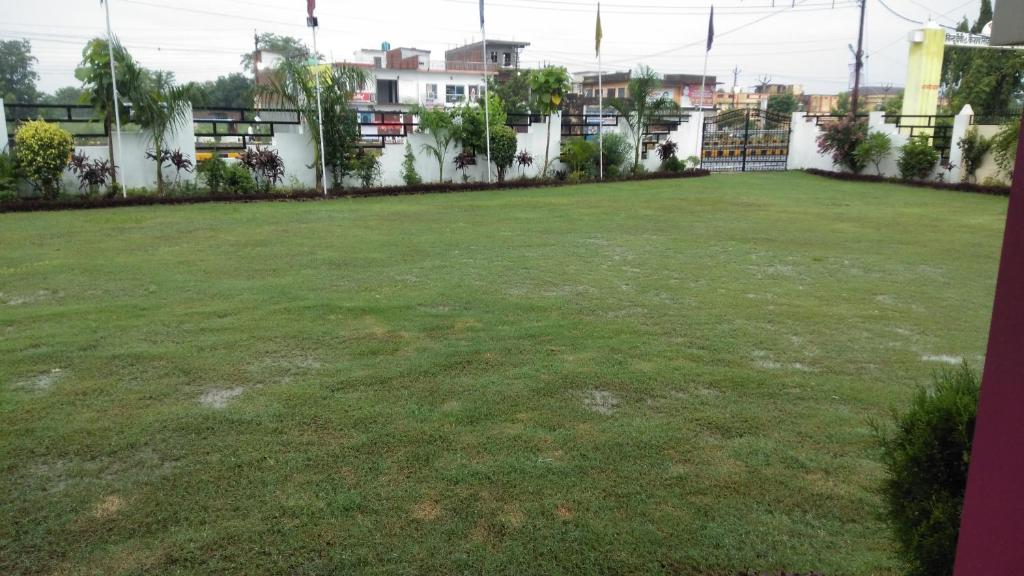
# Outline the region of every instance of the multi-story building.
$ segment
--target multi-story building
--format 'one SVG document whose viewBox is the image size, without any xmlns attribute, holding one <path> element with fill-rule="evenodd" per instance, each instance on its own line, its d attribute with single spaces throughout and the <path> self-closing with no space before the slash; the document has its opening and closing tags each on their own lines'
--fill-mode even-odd
<svg viewBox="0 0 1024 576">
<path fill-rule="evenodd" d="M 715 75 L 704 78 L 700 75 L 686 74 L 667 74 L 662 77 L 660 95 L 671 99 L 678 105 L 685 108 L 704 106 L 711 107 L 714 102 L 714 91 L 717 83 Z M 605 98 L 628 98 L 628 85 L 631 78 L 631 72 L 614 72 L 601 74 L 601 89 Z M 581 73 L 576 84 L 577 91 L 587 98 L 597 98 L 599 85 L 597 73 Z M 700 92 L 703 84 L 704 92 Z"/>
<path fill-rule="evenodd" d="M 487 40 L 487 71 L 496 71 L 520 69 L 521 53 L 530 43 L 523 42 L 496 40 Z M 476 42 L 445 51 L 445 68 L 449 70 L 476 71 L 483 71 L 484 53 L 484 47 L 482 42 Z"/>
</svg>

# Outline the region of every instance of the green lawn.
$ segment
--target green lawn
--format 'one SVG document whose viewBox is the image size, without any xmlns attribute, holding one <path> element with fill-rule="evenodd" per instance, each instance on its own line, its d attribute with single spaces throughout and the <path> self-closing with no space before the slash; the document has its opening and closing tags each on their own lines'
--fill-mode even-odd
<svg viewBox="0 0 1024 576">
<path fill-rule="evenodd" d="M 793 172 L 550 189 L 317 202 L 206 205 L 0 215 L 0 573 L 5 574 L 585 574 L 732 574 L 743 569 L 821 570 L 830 575 L 895 574 L 898 567 L 875 492 L 881 473 L 871 427 L 937 370 L 960 357 L 979 367 L 984 350 L 1007 199 L 886 185 L 844 183 Z"/>
</svg>

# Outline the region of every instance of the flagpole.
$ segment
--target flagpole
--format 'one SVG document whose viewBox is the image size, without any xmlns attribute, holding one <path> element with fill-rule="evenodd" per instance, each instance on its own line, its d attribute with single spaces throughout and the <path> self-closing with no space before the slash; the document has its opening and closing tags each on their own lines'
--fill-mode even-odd
<svg viewBox="0 0 1024 576">
<path fill-rule="evenodd" d="M 487 62 L 488 60 L 486 34 L 486 27 L 483 19 L 482 2 L 481 0 L 481 22 L 482 40 L 483 62 L 483 69 L 484 91 L 482 95 L 484 100 L 486 149 L 487 159 L 486 173 L 487 175 L 487 182 L 491 183 L 491 147 L 490 136 L 489 113 L 489 90 L 487 74 Z"/>
<path fill-rule="evenodd" d="M 714 8 L 712 3 L 710 9 L 708 31 L 703 71 L 702 75 L 701 92 L 700 98 L 701 103 L 700 108 L 702 111 L 705 107 L 706 87 L 706 80 L 709 54 L 712 47 L 714 36 Z"/>
<path fill-rule="evenodd" d="M 598 2 L 597 28 L 596 37 L 596 46 L 598 62 L 598 89 L 599 111 L 599 180 L 603 180 L 604 175 L 603 140 L 603 75 L 602 56 L 600 48 L 600 43 L 603 36 L 600 19 L 600 2 Z"/>
<path fill-rule="evenodd" d="M 319 54 L 317 44 L 317 34 L 318 22 L 316 18 L 311 16 L 308 21 L 313 33 L 313 38 L 314 58 L 317 63 L 315 66 L 314 71 L 316 78 L 316 90 L 320 147 L 321 179 L 321 183 L 325 197 L 329 195 L 326 178 L 326 156 L 321 96 L 321 84 L 319 64 Z"/>
<path fill-rule="evenodd" d="M 123 160 L 122 135 L 119 108 L 115 61 L 113 49 L 114 38 L 112 34 L 110 17 L 109 0 L 101 0 L 105 7 L 107 32 L 108 36 L 108 49 L 112 79 L 112 87 L 115 118 L 117 139 L 117 159 L 111 159 L 111 164 L 116 172 L 118 167 L 117 162 Z M 122 179 L 121 183 L 122 189 L 122 196 L 127 198 L 127 184 L 125 180 L 125 176 L 123 166 L 121 172 Z"/>
<path fill-rule="evenodd" d="M 700 109 L 703 110 L 705 106 L 705 91 L 707 70 L 708 66 L 709 50 L 706 50 L 704 62 L 704 67 L 702 75 L 701 91 L 700 102 Z"/>
</svg>

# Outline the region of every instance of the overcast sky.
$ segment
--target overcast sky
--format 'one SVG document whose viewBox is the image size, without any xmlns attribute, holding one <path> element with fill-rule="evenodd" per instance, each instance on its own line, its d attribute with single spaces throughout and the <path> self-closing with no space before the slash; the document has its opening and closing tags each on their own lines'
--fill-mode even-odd
<svg viewBox="0 0 1024 576">
<path fill-rule="evenodd" d="M 775 82 L 802 84 L 808 92 L 833 93 L 847 89 L 851 57 L 848 44 L 857 42 L 857 0 L 825 0 L 789 0 L 749 0 L 715 0 L 715 39 L 708 70 L 731 87 L 733 66 L 740 67 L 739 86 L 750 86 L 767 75 Z M 240 70 L 239 54 L 252 48 L 254 30 L 311 39 L 305 21 L 305 0 L 110 0 L 114 31 L 144 66 L 174 71 L 180 81 L 205 80 Z M 444 49 L 480 38 L 477 0 L 386 0 L 382 1 L 318 0 L 321 52 L 337 61 L 350 58 L 355 49 L 377 47 L 386 40 L 394 47 L 409 46 L 433 50 L 432 59 L 443 60 Z M 709 4 L 699 0 L 610 0 L 602 3 L 604 70 L 624 70 L 643 62 L 664 73 L 702 73 Z M 490 0 L 487 4 L 488 37 L 531 42 L 522 57 L 529 68 L 544 62 L 565 65 L 570 71 L 595 70 L 594 41 L 596 3 L 583 0 Z M 99 0 L 0 0 L 3 5 L 0 39 L 30 38 L 41 78 L 40 88 L 47 91 L 76 83 L 72 73 L 87 39 L 105 33 L 104 12 Z M 867 84 L 904 85 L 908 31 L 919 26 L 900 17 L 921 22 L 931 17 L 941 24 L 953 25 L 965 15 L 974 20 L 980 0 L 880 0 L 868 0 L 866 34 Z"/>
</svg>

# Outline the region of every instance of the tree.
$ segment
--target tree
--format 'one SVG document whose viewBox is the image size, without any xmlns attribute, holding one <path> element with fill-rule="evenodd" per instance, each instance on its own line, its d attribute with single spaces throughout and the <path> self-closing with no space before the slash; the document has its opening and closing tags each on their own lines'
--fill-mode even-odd
<svg viewBox="0 0 1024 576">
<path fill-rule="evenodd" d="M 165 155 L 168 151 L 166 144 L 167 139 L 185 124 L 189 114 L 191 93 L 189 87 L 175 85 L 173 75 L 165 72 L 149 73 L 131 63 L 127 71 L 128 84 L 127 89 L 132 103 L 130 120 L 147 132 L 154 148 L 152 155 L 156 162 L 157 193 L 162 195 L 164 190 L 163 168 Z"/>
<path fill-rule="evenodd" d="M 770 95 L 767 105 L 767 111 L 784 116 L 789 116 L 799 109 L 799 102 L 794 95 L 788 93 L 782 94 Z"/>
<path fill-rule="evenodd" d="M 35 85 L 39 78 L 38 74 L 34 69 L 37 59 L 31 55 L 31 43 L 27 40 L 0 41 L 0 98 L 9 103 L 19 103 L 23 104 L 37 102 L 41 97 Z"/>
<path fill-rule="evenodd" d="M 850 111 L 850 96 L 849 92 L 840 92 L 837 96 L 837 100 L 830 113 L 834 115 L 847 115 Z"/>
<path fill-rule="evenodd" d="M 969 103 L 977 114 L 1000 114 L 1021 105 L 1021 95 L 1024 88 L 1024 54 L 1017 51 L 991 50 L 957 47 L 946 47 L 942 73 L 942 89 L 949 100 L 953 111 L 958 111 Z M 990 0 L 982 0 L 978 18 L 971 26 L 965 18 L 957 27 L 958 31 L 977 33 L 993 18 Z"/>
<path fill-rule="evenodd" d="M 455 120 L 459 126 L 459 141 L 470 151 L 475 154 L 486 154 L 486 144 L 485 111 L 482 104 L 466 103 L 453 110 Z M 492 134 L 498 128 L 506 125 L 507 117 L 502 100 L 494 93 L 488 94 L 489 110 L 489 127 Z"/>
<path fill-rule="evenodd" d="M 861 165 L 874 164 L 878 175 L 882 175 L 880 165 L 890 153 L 892 148 L 892 140 L 887 134 L 880 132 L 872 132 L 855 148 L 853 153 L 856 161 Z"/>
<path fill-rule="evenodd" d="M 559 110 L 563 95 L 571 91 L 571 79 L 566 69 L 562 67 L 550 66 L 531 72 L 529 78 L 530 87 L 534 98 L 534 105 L 538 111 L 546 116 L 547 130 L 544 165 L 542 169 L 542 176 L 547 176 L 550 164 L 550 150 L 551 128 L 553 114 Z"/>
<path fill-rule="evenodd" d="M 417 132 L 428 135 L 433 139 L 433 143 L 424 143 L 421 149 L 429 154 L 438 162 L 439 170 L 439 182 L 444 182 L 443 174 L 445 157 L 451 144 L 458 139 L 459 133 L 454 121 L 454 116 L 452 112 L 443 108 L 428 109 L 421 107 L 416 107 L 413 112 L 419 119 Z"/>
<path fill-rule="evenodd" d="M 886 100 L 882 106 L 882 110 L 885 112 L 886 116 L 899 116 L 902 112 L 904 95 L 904 91 L 900 90 L 896 95 Z"/>
<path fill-rule="evenodd" d="M 114 159 L 112 129 L 115 118 L 113 96 L 113 81 L 110 64 L 110 52 L 107 39 L 97 38 L 88 42 L 83 51 L 83 59 L 75 73 L 76 78 L 82 82 L 83 93 L 80 101 L 93 107 L 100 118 L 108 135 L 108 148 L 109 158 Z M 122 118 L 128 118 L 128 109 L 125 105 L 129 80 L 128 73 L 139 70 L 131 56 L 115 37 L 112 47 L 117 75 L 119 112 Z M 116 167 L 111 184 L 117 184 Z"/>
<path fill-rule="evenodd" d="M 518 142 L 515 130 L 507 126 L 502 125 L 491 131 L 491 144 L 492 160 L 496 167 L 498 182 L 504 182 L 507 171 L 512 165 L 515 160 Z"/>
<path fill-rule="evenodd" d="M 495 94 L 504 104 L 506 114 L 524 114 L 529 112 L 531 91 L 530 84 L 530 74 L 524 71 L 515 70 L 492 78 L 488 81 L 488 92 Z"/>
<path fill-rule="evenodd" d="M 301 40 L 288 36 L 282 36 L 272 33 L 264 33 L 257 36 L 256 47 L 260 50 L 271 52 L 278 54 L 287 60 L 304 63 L 312 56 L 312 52 Z M 240 64 L 244 71 L 249 74 L 253 69 L 254 52 L 241 54 Z"/>
<path fill-rule="evenodd" d="M 61 177 L 68 164 L 70 157 L 74 150 L 74 142 L 70 133 L 55 124 L 39 120 L 24 123 L 18 129 L 15 135 L 15 148 L 17 156 L 18 167 L 35 188 L 41 192 L 45 198 L 56 198 L 60 190 Z"/>
<path fill-rule="evenodd" d="M 52 104 L 73 105 L 81 104 L 85 96 L 85 92 L 82 88 L 73 86 L 65 86 L 57 90 L 51 95 L 45 95 L 42 99 L 44 103 Z"/>
<path fill-rule="evenodd" d="M 335 186 L 340 185 L 342 179 L 353 167 L 351 160 L 358 151 L 359 129 L 356 114 L 349 106 L 355 91 L 362 89 L 370 79 L 365 70 L 350 66 L 308 66 L 304 62 L 285 60 L 268 77 L 268 83 L 258 88 L 257 93 L 272 106 L 297 109 L 310 132 L 310 136 L 314 149 L 314 159 L 318 190 L 322 187 L 323 176 L 321 158 L 332 170 Z M 319 75 L 320 97 L 323 116 L 324 150 L 321 150 L 320 133 L 321 127 L 317 104 L 317 79 Z"/>
<path fill-rule="evenodd" d="M 654 70 L 646 66 L 640 66 L 635 74 L 631 74 L 627 87 L 628 97 L 624 99 L 613 99 L 609 104 L 625 119 L 634 150 L 633 173 L 639 172 L 640 166 L 640 159 L 644 136 L 648 131 L 651 121 L 660 114 L 677 108 L 676 102 L 661 94 L 662 80 Z"/>
<path fill-rule="evenodd" d="M 255 87 L 252 79 L 245 75 L 238 73 L 234 73 L 226 76 L 221 76 L 214 80 L 193 85 L 193 104 L 198 107 L 213 108 L 251 108 L 253 104 Z"/>
</svg>

